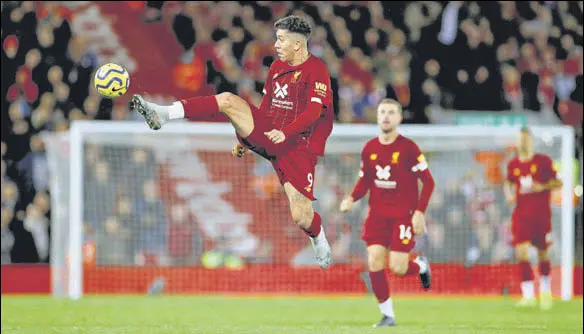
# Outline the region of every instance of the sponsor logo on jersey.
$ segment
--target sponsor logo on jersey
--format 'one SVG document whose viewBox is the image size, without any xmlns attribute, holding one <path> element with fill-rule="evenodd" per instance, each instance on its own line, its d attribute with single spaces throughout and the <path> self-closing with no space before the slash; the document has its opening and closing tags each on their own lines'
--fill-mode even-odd
<svg viewBox="0 0 584 334">
<path fill-rule="evenodd" d="M 391 175 L 390 171 L 391 169 L 392 168 L 388 165 L 384 167 L 382 167 L 378 165 L 376 165 L 376 171 L 377 169 L 376 175 L 378 179 L 383 180 L 388 180 Z"/>
<path fill-rule="evenodd" d="M 378 188 L 391 189 L 395 189 L 397 186 L 397 182 L 388 180 L 390 179 L 391 174 L 390 169 L 391 171 L 391 166 L 387 165 L 388 166 L 382 167 L 376 164 L 376 170 L 377 170 L 376 174 L 377 178 L 374 182 L 375 184 Z"/>
<path fill-rule="evenodd" d="M 288 84 L 286 84 L 283 86 L 279 85 L 281 84 L 277 82 L 275 83 L 276 87 L 275 92 L 274 90 L 275 97 L 285 99 L 288 94 Z"/>
<path fill-rule="evenodd" d="M 326 91 L 327 89 L 327 85 L 324 84 L 320 82 L 316 82 L 315 85 L 315 89 L 318 90 Z"/>
<path fill-rule="evenodd" d="M 316 82 L 315 85 L 315 93 L 320 96 L 322 97 L 326 97 L 327 91 L 327 85 L 323 83 L 319 82 Z"/>
</svg>

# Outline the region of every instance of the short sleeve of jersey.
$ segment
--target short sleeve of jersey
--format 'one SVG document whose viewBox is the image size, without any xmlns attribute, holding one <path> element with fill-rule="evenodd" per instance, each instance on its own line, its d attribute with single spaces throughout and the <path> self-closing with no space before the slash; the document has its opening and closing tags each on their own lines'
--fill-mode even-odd
<svg viewBox="0 0 584 334">
<path fill-rule="evenodd" d="M 315 62 L 314 66 L 311 70 L 308 80 L 308 102 L 315 102 L 326 106 L 332 104 L 332 94 L 330 84 L 330 77 L 327 69 L 325 65 L 321 62 Z"/>
</svg>

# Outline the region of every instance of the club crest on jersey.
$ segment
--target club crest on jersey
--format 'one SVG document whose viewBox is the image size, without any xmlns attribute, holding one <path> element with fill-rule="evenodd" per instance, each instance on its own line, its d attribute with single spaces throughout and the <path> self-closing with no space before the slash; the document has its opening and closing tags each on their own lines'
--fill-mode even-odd
<svg viewBox="0 0 584 334">
<path fill-rule="evenodd" d="M 534 164 L 533 163 L 530 167 L 530 171 L 532 174 L 536 173 L 537 169 L 537 166 Z"/>
<path fill-rule="evenodd" d="M 296 82 L 298 78 L 302 73 L 301 71 L 298 71 L 294 73 L 292 83 L 295 83 Z"/>
<path fill-rule="evenodd" d="M 370 155 L 370 160 L 374 161 L 377 160 L 378 155 L 375 153 L 374 153 Z"/>
<path fill-rule="evenodd" d="M 391 163 L 393 164 L 397 164 L 399 161 L 400 152 L 394 152 L 392 155 L 392 159 Z"/>
<path fill-rule="evenodd" d="M 513 171 L 513 175 L 515 176 L 519 176 L 520 174 L 520 170 L 517 168 L 516 167 Z"/>
</svg>

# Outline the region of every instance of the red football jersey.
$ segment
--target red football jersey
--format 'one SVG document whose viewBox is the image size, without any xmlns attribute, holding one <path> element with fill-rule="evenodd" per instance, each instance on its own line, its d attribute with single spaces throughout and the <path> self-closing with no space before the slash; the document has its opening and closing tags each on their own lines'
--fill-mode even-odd
<svg viewBox="0 0 584 334">
<path fill-rule="evenodd" d="M 400 135 L 390 144 L 382 144 L 377 137 L 367 142 L 362 151 L 361 158 L 361 168 L 359 174 L 360 178 L 352 194 L 355 202 L 370 191 L 369 205 L 372 214 L 389 218 L 400 218 L 409 216 L 416 210 L 425 211 L 434 186 L 433 179 L 429 170 L 427 161 L 417 145 L 411 140 Z M 418 183 L 418 178 L 422 179 L 424 186 L 421 196 L 419 196 Z"/>
<path fill-rule="evenodd" d="M 532 192 L 532 187 L 534 182 L 544 184 L 553 179 L 558 179 L 557 172 L 550 157 L 542 154 L 535 154 L 531 160 L 522 162 L 518 157 L 513 158 L 507 165 L 507 180 L 515 185 L 516 201 L 515 213 L 520 216 L 537 216 L 545 214 L 551 214 L 551 194 L 550 190 L 539 192 Z"/>
<path fill-rule="evenodd" d="M 309 103 L 314 102 L 323 106 L 319 110 L 320 114 L 314 117 L 315 121 L 309 124 L 298 133 L 297 137 L 315 153 L 322 156 L 324 152 L 326 141 L 332 130 L 334 118 L 334 113 L 332 103 L 332 94 L 329 73 L 325 64 L 317 57 L 311 55 L 305 62 L 297 66 L 292 66 L 277 59 L 270 68 L 264 88 L 264 94 L 259 111 L 266 114 L 273 122 L 274 129 L 282 130 L 295 121 L 304 113 L 308 111 Z"/>
</svg>

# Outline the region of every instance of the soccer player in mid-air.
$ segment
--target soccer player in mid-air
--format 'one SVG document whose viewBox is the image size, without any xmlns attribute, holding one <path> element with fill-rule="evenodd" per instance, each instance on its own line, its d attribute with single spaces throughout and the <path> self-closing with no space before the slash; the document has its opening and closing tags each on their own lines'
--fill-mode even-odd
<svg viewBox="0 0 584 334">
<path fill-rule="evenodd" d="M 298 16 L 289 16 L 275 22 L 276 38 L 275 47 L 279 60 L 274 61 L 269 70 L 260 107 L 250 106 L 243 98 L 227 92 L 212 96 L 196 97 L 177 101 L 169 106 L 161 106 L 147 101 L 139 95 L 134 95 L 130 101 L 131 108 L 142 115 L 151 129 L 158 130 L 169 120 L 185 118 L 196 121 L 204 120 L 221 113 L 228 117 L 235 130 L 239 143 L 233 148 L 233 154 L 241 158 L 248 148 L 270 161 L 280 180 L 288 199 L 293 220 L 310 238 L 318 265 L 324 269 L 329 267 L 331 260 L 331 249 L 321 225 L 321 216 L 313 210 L 315 167 L 319 156 L 324 154 L 326 141 L 332 130 L 334 117 L 330 79 L 326 65 L 319 59 L 309 53 L 308 42 L 312 29 L 308 21 Z"/>
<path fill-rule="evenodd" d="M 534 277 L 528 254 L 530 247 L 535 246 L 538 251 L 540 282 L 539 286 L 540 294 L 540 308 L 545 309 L 550 309 L 552 305 L 552 299 L 550 283 L 550 275 L 551 267 L 548 255 L 548 249 L 551 244 L 551 190 L 562 187 L 562 182 L 558 177 L 551 158 L 543 154 L 534 153 L 532 133 L 525 127 L 520 132 L 517 145 L 517 155 L 507 164 L 507 180 L 505 184 L 505 194 L 508 202 L 515 205 L 512 215 L 512 226 L 513 244 L 515 248 L 515 255 L 519 263 L 521 282 L 522 298 L 518 304 L 519 307 L 529 307 L 538 305 L 535 298 Z"/>
<path fill-rule="evenodd" d="M 397 127 L 403 119 L 401 105 L 393 99 L 383 99 L 377 108 L 377 119 L 381 130 L 379 136 L 367 142 L 362 150 L 359 178 L 351 194 L 341 201 L 340 209 L 343 213 L 350 211 L 354 202 L 365 196 L 369 192 L 369 214 L 364 225 L 363 238 L 367 245 L 368 267 L 373 291 L 379 303 L 382 319 L 374 327 L 391 326 L 396 324 L 395 315 L 385 270 L 388 265 L 392 272 L 401 276 L 419 275 L 423 289 L 429 289 L 431 284 L 431 275 L 428 261 L 422 256 L 410 261 L 410 253 L 415 246 L 414 235 L 422 235 L 425 229 L 424 213 L 427 207 L 435 185 L 434 180 L 428 168 L 428 163 L 415 142 L 399 134 Z M 423 186 L 419 195 L 418 180 L 422 180 Z"/>
</svg>

